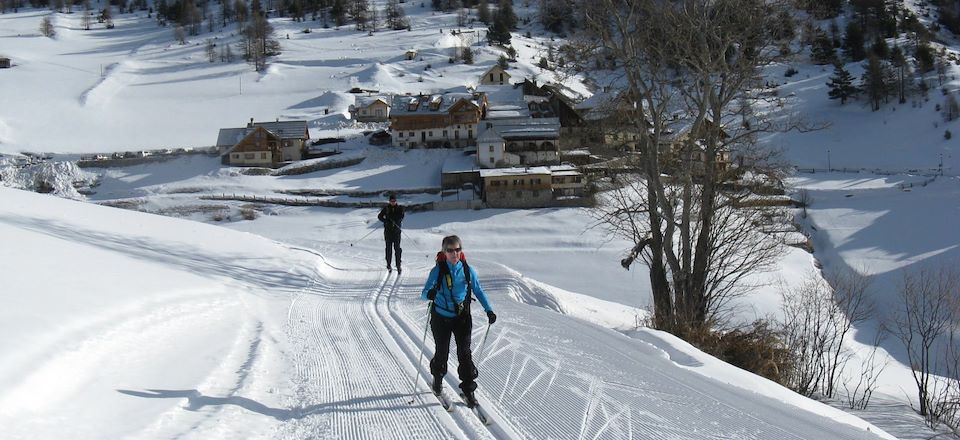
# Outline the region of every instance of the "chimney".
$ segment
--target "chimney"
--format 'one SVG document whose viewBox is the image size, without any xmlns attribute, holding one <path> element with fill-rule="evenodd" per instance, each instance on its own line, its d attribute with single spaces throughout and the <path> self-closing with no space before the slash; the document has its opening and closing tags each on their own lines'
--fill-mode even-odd
<svg viewBox="0 0 960 440">
<path fill-rule="evenodd" d="M 251 116 L 250 121 L 247 126 L 248 128 L 252 128 L 254 123 L 254 117 L 253 119 Z"/>
</svg>

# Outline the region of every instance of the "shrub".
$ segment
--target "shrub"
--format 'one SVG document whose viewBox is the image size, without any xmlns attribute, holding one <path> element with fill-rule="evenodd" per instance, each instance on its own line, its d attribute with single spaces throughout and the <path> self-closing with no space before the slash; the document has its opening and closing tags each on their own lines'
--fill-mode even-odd
<svg viewBox="0 0 960 440">
<path fill-rule="evenodd" d="M 782 335 L 772 327 L 771 323 L 763 319 L 755 321 L 750 327 L 725 332 L 706 330 L 698 332 L 693 332 L 687 335 L 687 340 L 702 350 L 726 362 L 781 384 L 785 377 L 785 373 L 793 369 L 790 353 L 784 346 Z"/>
<path fill-rule="evenodd" d="M 949 140 L 952 138 L 952 134 L 950 130 L 946 130 L 944 134 L 944 138 L 947 140 Z"/>
<path fill-rule="evenodd" d="M 785 75 L 787 77 L 791 77 L 797 74 L 798 72 L 798 70 L 792 67 L 791 67 L 786 70 Z"/>
</svg>

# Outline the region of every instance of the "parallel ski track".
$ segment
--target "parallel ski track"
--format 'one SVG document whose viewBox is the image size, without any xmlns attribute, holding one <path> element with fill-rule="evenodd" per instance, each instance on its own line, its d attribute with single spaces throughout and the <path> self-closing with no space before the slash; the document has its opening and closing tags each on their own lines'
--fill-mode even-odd
<svg viewBox="0 0 960 440">
<path fill-rule="evenodd" d="M 408 405 L 413 365 L 419 352 L 419 340 L 412 340 L 397 330 L 398 326 L 389 312 L 387 302 L 400 288 L 402 279 L 393 274 L 369 277 L 380 273 L 371 271 L 348 271 L 344 280 L 316 280 L 291 302 L 288 317 L 290 340 L 307 344 L 295 354 L 297 399 L 302 409 L 297 421 L 281 430 L 280 435 L 295 435 L 299 437 L 355 439 L 368 438 L 491 438 L 479 422 L 470 424 L 471 415 L 450 415 L 430 396 L 420 396 L 413 405 Z M 419 389 L 422 394 L 426 388 L 422 380 Z"/>
<path fill-rule="evenodd" d="M 764 411 L 762 400 L 747 400 L 742 407 L 736 404 L 743 399 L 721 387 L 709 386 L 710 393 L 698 388 L 698 384 L 715 385 L 712 380 L 691 372 L 675 377 L 660 371 L 642 355 L 643 349 L 628 340 L 620 340 L 591 325 L 541 309 L 523 309 L 524 313 L 536 314 L 535 325 L 525 325 L 523 316 L 512 317 L 503 313 L 503 324 L 494 325 L 486 347 L 476 356 L 483 389 L 492 396 L 501 419 L 523 418 L 523 423 L 515 424 L 519 438 L 573 438 L 593 439 L 608 438 L 761 438 L 765 439 L 866 438 L 870 436 L 851 427 L 849 436 L 839 437 L 814 425 L 777 426 L 756 415 Z M 483 286 L 487 292 L 515 291 L 525 300 L 536 298 L 537 292 L 514 276 L 494 273 L 484 278 Z M 574 335 L 581 344 L 573 347 L 567 345 L 564 335 Z M 819 417 L 797 408 L 798 415 L 814 421 Z M 541 299 L 540 306 L 553 309 L 553 301 Z M 778 411 L 788 411 L 787 407 L 776 407 Z"/>
<path fill-rule="evenodd" d="M 380 321 L 396 343 L 396 355 L 406 355 L 412 370 L 416 369 L 417 393 L 417 401 L 425 401 L 439 406 L 437 399 L 430 395 L 429 386 L 432 377 L 429 370 L 429 360 L 433 354 L 433 340 L 428 331 L 425 347 L 421 347 L 424 329 L 428 318 L 426 312 L 425 302 L 417 301 L 421 313 L 405 319 L 399 311 L 400 305 L 394 303 L 398 300 L 399 290 L 408 290 L 411 297 L 419 299 L 420 287 L 418 278 L 412 285 L 397 283 L 390 292 L 378 296 L 374 304 Z M 459 390 L 455 366 L 450 366 L 445 381 L 445 394 L 457 408 L 453 413 L 446 413 L 469 438 L 516 438 L 515 432 L 507 426 L 486 426 L 463 404 L 461 399 L 456 395 Z M 492 410 L 484 407 L 489 417 L 495 421 Z M 416 364 L 420 357 L 420 350 L 424 350 L 422 364 Z M 412 381 L 408 378 L 408 386 L 412 387 Z M 414 308 L 414 313 L 419 310 Z"/>
<path fill-rule="evenodd" d="M 871 438 L 852 427 L 846 436 L 815 425 L 822 417 L 796 409 L 796 424 L 776 426 L 757 414 L 788 412 L 790 407 L 765 408 L 763 399 L 752 401 L 693 372 L 675 377 L 657 370 L 660 363 L 648 364 L 650 347 L 611 337 L 606 330 L 537 308 L 519 308 L 497 303 L 504 312 L 502 324 L 494 325 L 486 345 L 481 352 L 479 345 L 486 327 L 483 315 L 474 308 L 474 350 L 481 373 L 478 397 L 494 424 L 486 427 L 460 402 L 457 393 L 456 365 L 450 365 L 445 392 L 459 409 L 448 414 L 428 392 L 429 370 L 427 361 L 432 355 L 432 338 L 428 336 L 422 363 L 417 365 L 426 316 L 425 304 L 418 299 L 421 277 L 404 278 L 389 273 L 374 281 L 357 275 L 382 271 L 343 270 L 343 280 L 336 276 L 320 281 L 291 305 L 291 325 L 296 325 L 303 308 L 310 308 L 308 323 L 316 350 L 310 349 L 304 356 L 326 358 L 304 363 L 309 382 L 336 385 L 303 385 L 305 397 L 319 393 L 313 402 L 332 402 L 325 426 L 320 420 L 309 424 L 311 437 L 362 438 L 401 436 L 411 438 L 657 438 L 680 439 L 737 438 L 775 439 L 832 438 Z M 522 299 L 553 310 L 555 303 L 512 274 L 488 273 L 483 283 L 487 292 L 517 292 Z M 409 406 L 412 372 L 419 374 L 416 403 Z M 373 432 L 348 427 L 362 423 L 392 429 L 386 432 Z M 364 379 L 372 383 L 359 384 L 352 367 L 366 365 Z M 379 413 L 362 417 L 358 411 L 372 406 Z M 407 267 L 410 273 L 423 275 L 429 267 Z M 364 394 L 368 399 L 342 399 Z M 565 334 L 577 334 L 576 339 L 567 339 Z M 351 348 L 337 349 L 342 343 Z M 788 416 L 771 419 L 791 420 Z"/>
</svg>

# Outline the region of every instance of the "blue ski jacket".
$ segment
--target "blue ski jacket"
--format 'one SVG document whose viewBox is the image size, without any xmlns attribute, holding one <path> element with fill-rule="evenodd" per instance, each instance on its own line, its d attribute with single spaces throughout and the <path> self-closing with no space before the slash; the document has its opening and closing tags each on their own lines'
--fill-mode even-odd
<svg viewBox="0 0 960 440">
<path fill-rule="evenodd" d="M 452 276 L 452 292 L 448 288 L 445 281 L 441 281 L 434 303 L 434 311 L 441 316 L 449 318 L 457 317 L 455 303 L 450 302 L 462 303 L 466 300 L 467 292 L 466 279 L 464 273 L 464 266 L 462 261 L 452 264 L 445 260 L 442 264 L 446 264 Z M 473 294 L 487 312 L 492 311 L 487 296 L 480 284 L 476 270 L 469 266 Z M 421 293 L 421 298 L 425 300 L 429 299 L 427 295 L 429 290 L 437 285 L 439 274 L 439 266 L 434 266 L 429 275 Z"/>
</svg>

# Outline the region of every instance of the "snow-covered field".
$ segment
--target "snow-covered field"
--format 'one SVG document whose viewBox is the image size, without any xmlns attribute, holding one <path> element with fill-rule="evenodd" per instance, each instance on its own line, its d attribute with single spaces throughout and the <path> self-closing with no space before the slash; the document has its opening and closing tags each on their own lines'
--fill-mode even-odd
<svg viewBox="0 0 960 440">
<path fill-rule="evenodd" d="M 933 435 L 907 407 L 916 395 L 902 351 L 889 339 L 882 347 L 891 358 L 872 409 L 852 416 L 712 359 L 672 336 L 640 327 L 650 303 L 647 274 L 639 265 L 626 272 L 618 264 L 629 245 L 598 230 L 586 209 L 432 211 L 409 213 L 404 224 L 404 275 L 383 272 L 382 244 L 375 210 L 283 206 L 199 199 L 220 194 L 271 196 L 286 190 L 324 190 L 345 193 L 325 199 L 383 201 L 379 196 L 354 197 L 346 193 L 421 190 L 401 197 L 402 204 L 433 200 L 441 165 L 460 151 L 405 151 L 367 146 L 356 136 L 343 145 L 344 157 L 365 157 L 359 165 L 294 176 L 245 176 L 202 154 L 128 167 L 79 170 L 66 164 L 22 174 L 0 157 L 3 185 L 29 186 L 37 171 L 99 181 L 92 194 L 82 196 L 62 181 L 55 191 L 73 198 L 143 211 L 122 210 L 0 188 L 0 264 L 4 288 L 0 297 L 0 438 L 809 438 L 926 438 Z M 240 126 L 248 120 L 307 119 L 312 137 L 352 136 L 373 125 L 354 124 L 345 117 L 352 87 L 414 93 L 468 84 L 497 60 L 498 50 L 476 45 L 476 65 L 447 63 L 459 40 L 449 34 L 456 17 L 406 2 L 413 30 L 366 33 L 274 19 L 283 52 L 263 74 L 242 63 L 209 63 L 204 53 L 205 38 L 236 42 L 235 28 L 201 35 L 182 47 L 143 13 L 116 17 L 116 29 L 81 31 L 79 14 L 52 14 L 58 37 L 40 37 L 39 21 L 48 11 L 28 10 L 0 15 L 0 55 L 13 58 L 14 69 L 0 69 L 0 153 L 45 152 L 75 154 L 213 145 L 218 128 Z M 759 275 L 770 282 L 736 303 L 743 322 L 780 313 L 777 280 L 794 286 L 820 263 L 827 272 L 855 267 L 877 276 L 875 298 L 884 310 L 892 307 L 898 270 L 958 259 L 960 188 L 955 142 L 942 136 L 957 123 L 935 125 L 934 101 L 883 108 L 884 117 L 855 103 L 842 107 L 826 99 L 827 70 L 798 64 L 799 72 L 780 91 L 794 94 L 798 112 L 834 123 L 827 131 L 774 135 L 765 141 L 785 147 L 786 157 L 799 168 L 818 168 L 817 174 L 798 173 L 790 183 L 810 190 L 814 201 L 805 224 L 816 249 L 814 256 L 792 247 L 773 273 Z M 482 427 L 463 406 L 447 415 L 426 391 L 427 361 L 417 364 L 426 310 L 418 295 L 442 236 L 458 233 L 500 316 L 480 352 L 480 398 L 496 423 Z M 513 38 L 521 58 L 511 71 L 515 77 L 549 78 L 552 73 L 533 67 L 549 37 Z M 848 342 L 853 350 L 870 343 L 878 321 L 871 321 Z M 898 174 L 821 172 L 827 166 Z M 473 346 L 478 350 L 486 329 L 478 314 Z M 921 173 L 937 170 L 942 156 L 944 176 L 932 181 Z M 414 404 L 410 405 L 413 374 L 421 375 Z M 422 59 L 403 60 L 404 51 L 417 48 Z M 455 377 L 446 377 L 447 395 L 454 397 Z M 257 219 L 241 220 L 251 208 Z"/>
<path fill-rule="evenodd" d="M 65 200 L 11 189 L 0 189 L 0 232 L 6 249 L 20 250 L 0 254 L 5 288 L 0 323 L 6 342 L 1 346 L 0 421 L 5 438 L 239 438 L 764 438 L 875 438 L 884 434 L 870 424 L 710 358 L 664 333 L 641 329 L 631 337 L 555 311 L 574 305 L 614 320 L 617 308 L 598 300 L 553 291 L 498 264 L 487 251 L 470 254 L 473 233 L 464 230 L 464 244 L 500 317 L 483 347 L 477 347 L 481 401 L 496 422 L 485 428 L 462 406 L 450 415 L 425 391 L 426 363 L 417 364 L 426 309 L 418 296 L 429 265 L 425 258 L 409 258 L 402 277 L 383 271 L 378 246 L 329 245 L 317 250 L 211 225 Z M 413 405 L 409 404 L 414 373 L 423 376 Z M 477 324 L 473 334 L 478 346 L 487 327 Z M 423 250 L 437 248 L 433 239 L 422 241 Z M 456 388 L 455 378 L 447 376 L 447 393 Z M 455 224 L 446 223 L 442 230 L 459 230 Z"/>
</svg>

